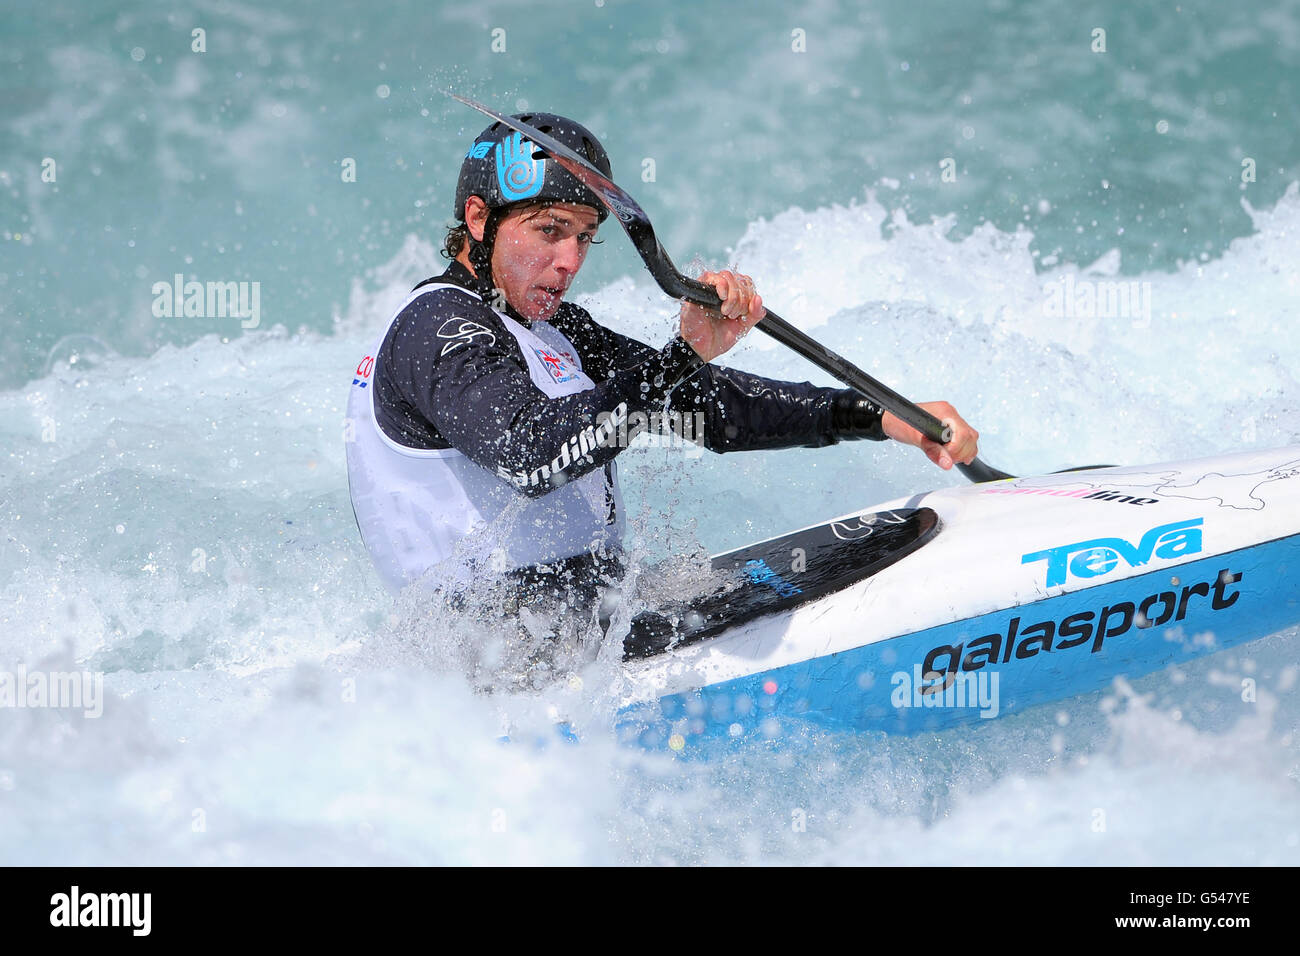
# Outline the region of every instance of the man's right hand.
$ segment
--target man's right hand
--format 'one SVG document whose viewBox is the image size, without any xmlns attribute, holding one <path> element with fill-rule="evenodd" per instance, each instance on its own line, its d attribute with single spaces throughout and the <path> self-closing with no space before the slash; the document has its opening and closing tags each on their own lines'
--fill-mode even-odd
<svg viewBox="0 0 1300 956">
<path fill-rule="evenodd" d="M 700 281 L 713 285 L 722 301 L 720 309 L 711 309 L 692 303 L 684 303 L 681 310 L 680 333 L 682 338 L 691 345 L 701 359 L 708 362 L 730 349 L 767 313 L 750 277 L 724 270 L 718 273 L 706 272 L 699 276 Z"/>
</svg>

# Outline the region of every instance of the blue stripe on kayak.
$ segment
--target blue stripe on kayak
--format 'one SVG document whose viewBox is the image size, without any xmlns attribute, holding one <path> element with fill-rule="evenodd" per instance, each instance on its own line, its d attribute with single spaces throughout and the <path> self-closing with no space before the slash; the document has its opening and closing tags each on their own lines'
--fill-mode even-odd
<svg viewBox="0 0 1300 956">
<path fill-rule="evenodd" d="M 1201 560 L 987 614 L 660 699 L 657 703 L 627 708 L 620 714 L 619 735 L 648 747 L 688 748 L 693 741 L 722 736 L 743 738 L 781 735 L 783 718 L 837 730 L 872 730 L 908 734 L 1018 712 L 1032 706 L 1107 687 L 1117 676 L 1135 677 L 1280 631 L 1300 621 L 1300 534 Z M 1051 650 L 1045 648 L 1043 621 L 1052 623 Z M 1091 634 L 1079 640 L 1084 623 L 1091 623 Z M 921 671 L 927 664 L 937 675 L 928 679 Z"/>
</svg>

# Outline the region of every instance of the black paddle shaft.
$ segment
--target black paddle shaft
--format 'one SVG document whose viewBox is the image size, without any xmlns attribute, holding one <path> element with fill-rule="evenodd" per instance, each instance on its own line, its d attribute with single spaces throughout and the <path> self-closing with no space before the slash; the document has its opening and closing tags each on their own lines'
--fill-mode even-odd
<svg viewBox="0 0 1300 956">
<path fill-rule="evenodd" d="M 922 433 L 926 438 L 945 445 L 952 439 L 952 429 L 935 417 L 796 328 L 769 308 L 764 317 L 755 327 L 761 330 Z M 678 274 L 683 292 L 675 296 L 715 309 L 722 303 L 714 287 Z M 993 468 L 977 458 L 969 464 L 958 463 L 957 468 L 974 484 L 1014 477 Z M 669 295 L 675 294 L 660 283 Z"/>
<path fill-rule="evenodd" d="M 769 308 L 761 321 L 755 326 L 876 403 L 919 431 L 932 441 L 946 445 L 952 438 L 952 429 L 928 412 L 889 388 L 793 326 Z M 683 276 L 686 292 L 679 297 L 706 307 L 718 308 L 722 302 L 714 287 Z"/>
<path fill-rule="evenodd" d="M 680 274 L 658 240 L 646 213 L 628 193 L 570 148 L 523 121 L 503 115 L 471 99 L 446 90 L 447 95 L 518 131 L 536 145 L 532 159 L 552 158 L 594 192 L 619 219 L 653 278 L 667 295 L 715 309 L 722 303 L 713 287 Z M 757 327 L 934 441 L 943 445 L 952 440 L 952 428 L 794 327 L 769 309 Z M 958 464 L 959 470 L 974 483 L 1013 477 L 975 459 L 968 465 Z"/>
</svg>

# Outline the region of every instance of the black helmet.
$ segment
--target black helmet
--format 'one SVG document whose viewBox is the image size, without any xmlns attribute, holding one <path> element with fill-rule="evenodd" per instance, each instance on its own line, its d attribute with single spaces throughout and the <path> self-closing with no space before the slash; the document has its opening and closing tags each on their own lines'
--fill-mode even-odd
<svg viewBox="0 0 1300 956">
<path fill-rule="evenodd" d="M 462 165 L 455 198 L 454 217 L 464 222 L 466 202 L 470 195 L 479 195 L 491 210 L 525 200 L 579 203 L 593 207 L 602 223 L 608 211 L 597 196 L 522 134 L 498 121 L 482 132 L 470 148 Z M 559 115 L 539 112 L 517 114 L 513 117 L 547 134 L 585 157 L 606 176 L 612 178 L 611 166 L 606 152 L 594 135 L 582 125 Z"/>
</svg>

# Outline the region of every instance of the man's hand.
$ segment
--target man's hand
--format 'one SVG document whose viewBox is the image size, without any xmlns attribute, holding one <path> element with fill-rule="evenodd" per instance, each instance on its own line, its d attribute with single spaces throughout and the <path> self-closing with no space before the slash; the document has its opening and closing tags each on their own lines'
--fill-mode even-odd
<svg viewBox="0 0 1300 956">
<path fill-rule="evenodd" d="M 953 406 L 946 402 L 917 403 L 923 409 L 953 429 L 953 438 L 946 446 L 924 438 L 920 432 L 903 422 L 891 413 L 887 412 L 882 416 L 882 429 L 888 437 L 903 443 L 921 448 L 930 460 L 945 470 L 950 470 L 955 463 L 969 464 L 978 454 L 978 432 L 962 419 Z"/>
<path fill-rule="evenodd" d="M 701 359 L 707 362 L 729 350 L 765 315 L 766 311 L 750 277 L 726 270 L 717 273 L 705 272 L 698 277 L 701 281 L 713 285 L 722 301 L 720 309 L 708 309 L 693 303 L 682 303 L 680 333 L 682 338 L 692 346 Z"/>
</svg>

